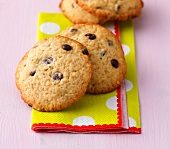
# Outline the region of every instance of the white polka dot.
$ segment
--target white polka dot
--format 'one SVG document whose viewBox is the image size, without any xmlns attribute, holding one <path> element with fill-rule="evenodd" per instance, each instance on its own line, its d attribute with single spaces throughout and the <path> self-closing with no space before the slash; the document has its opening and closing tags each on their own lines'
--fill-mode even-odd
<svg viewBox="0 0 170 149">
<path fill-rule="evenodd" d="M 106 22 L 104 25 L 104 27 L 110 30 L 115 34 L 115 27 L 113 21 L 108 21 L 110 22 Z"/>
<path fill-rule="evenodd" d="M 127 80 L 125 80 L 126 87 L 126 91 L 130 91 L 133 87 L 133 85 L 131 81 Z"/>
<path fill-rule="evenodd" d="M 106 101 L 106 105 L 109 109 L 113 110 L 117 110 L 118 106 L 117 108 L 117 98 L 118 97 L 114 96 L 110 98 Z"/>
<path fill-rule="evenodd" d="M 88 116 L 80 116 L 82 117 L 78 117 L 73 120 L 73 125 L 77 125 L 80 126 L 85 125 L 86 126 L 91 125 L 95 125 L 95 120 L 92 118 Z"/>
<path fill-rule="evenodd" d="M 129 127 L 136 127 L 136 122 L 133 118 L 129 117 Z"/>
<path fill-rule="evenodd" d="M 46 34 L 50 35 L 58 33 L 60 30 L 60 26 L 58 24 L 51 22 L 45 22 L 47 23 L 43 23 L 40 27 L 40 31 Z"/>
<path fill-rule="evenodd" d="M 130 50 L 129 46 L 128 46 L 124 44 L 122 44 L 123 52 L 124 50 L 124 55 L 127 55 L 130 51 Z"/>
</svg>

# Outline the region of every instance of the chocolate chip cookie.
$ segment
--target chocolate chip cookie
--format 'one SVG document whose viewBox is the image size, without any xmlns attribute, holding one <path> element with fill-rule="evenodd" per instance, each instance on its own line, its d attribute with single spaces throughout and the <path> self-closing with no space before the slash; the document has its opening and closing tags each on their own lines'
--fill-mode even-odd
<svg viewBox="0 0 170 149">
<path fill-rule="evenodd" d="M 130 18 L 134 18 L 139 16 L 141 13 L 141 9 L 142 11 L 143 4 L 142 0 L 107 0 L 92 0 L 94 1 L 88 0 L 75 0 L 78 5 L 88 12 L 98 16 L 99 17 L 109 17 L 110 19 L 117 20 L 126 20 Z"/>
<path fill-rule="evenodd" d="M 79 6 L 75 3 L 75 0 L 62 0 L 59 6 L 66 17 L 70 19 L 73 23 L 95 23 L 102 24 L 108 20 L 107 17 L 100 17 L 99 15 L 99 17 L 84 10 Z"/>
<path fill-rule="evenodd" d="M 89 84 L 87 89 L 87 93 L 105 93 L 113 90 L 120 86 L 123 81 L 125 77 L 126 71 L 126 64 L 121 44 L 117 37 L 109 30 L 99 25 L 95 24 L 77 24 L 70 27 L 69 27 L 60 33 L 63 36 L 65 36 L 73 39 L 83 44 L 87 47 L 88 52 L 90 56 L 90 60 L 92 65 L 92 77 Z"/>
<path fill-rule="evenodd" d="M 19 63 L 16 72 L 16 84 L 21 94 L 22 98 L 26 103 L 34 108 L 34 109 L 42 111 L 56 111 L 61 110 L 69 106 L 75 102 L 81 99 L 86 91 L 88 84 L 90 80 L 92 71 L 91 68 L 91 64 L 89 60 L 88 53 L 86 47 L 79 43 L 69 38 L 60 36 L 55 36 L 57 37 L 52 37 L 38 42 L 28 51 Z"/>
</svg>

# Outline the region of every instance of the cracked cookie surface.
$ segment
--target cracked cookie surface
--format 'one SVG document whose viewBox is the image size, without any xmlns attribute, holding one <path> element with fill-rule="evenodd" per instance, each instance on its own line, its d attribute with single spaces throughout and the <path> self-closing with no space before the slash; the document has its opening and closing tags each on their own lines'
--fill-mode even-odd
<svg viewBox="0 0 170 149">
<path fill-rule="evenodd" d="M 34 109 L 42 111 L 56 111 L 61 110 L 71 105 L 75 102 L 81 99 L 86 91 L 89 82 L 91 77 L 91 64 L 87 52 L 84 55 L 84 51 L 87 50 L 86 47 L 79 43 L 66 37 L 58 36 L 53 37 L 39 41 L 28 51 L 19 63 L 16 72 L 16 84 L 21 94 L 22 98 L 26 103 L 34 108 Z"/>
<path fill-rule="evenodd" d="M 93 23 L 102 24 L 107 21 L 109 20 L 105 17 L 99 16 L 97 16 L 88 12 L 84 10 L 79 6 L 76 4 L 75 0 L 62 0 L 59 6 L 66 17 L 70 19 L 73 23 L 91 23 L 89 22 Z"/>
<path fill-rule="evenodd" d="M 94 1 L 88 0 L 75 0 L 77 4 L 85 10 L 89 12 L 90 13 L 94 14 L 101 17 L 107 17 L 114 20 L 126 20 L 130 18 L 134 18 L 139 16 L 141 13 L 141 9 L 142 11 L 143 4 L 142 0 L 92 0 Z"/>
<path fill-rule="evenodd" d="M 92 65 L 92 77 L 89 84 L 87 89 L 87 93 L 105 93 L 113 90 L 120 86 L 124 79 L 126 74 L 126 64 L 121 44 L 117 37 L 110 31 L 107 29 L 99 25 L 95 24 L 77 24 L 70 27 L 69 27 L 60 33 L 63 36 L 65 36 L 75 40 L 83 44 L 87 47 L 88 52 L 90 56 L 90 60 Z"/>
</svg>

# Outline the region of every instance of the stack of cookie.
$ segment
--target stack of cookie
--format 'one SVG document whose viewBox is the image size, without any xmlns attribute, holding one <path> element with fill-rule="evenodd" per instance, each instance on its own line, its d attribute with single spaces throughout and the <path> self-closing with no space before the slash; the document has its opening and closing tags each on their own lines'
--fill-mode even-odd
<svg viewBox="0 0 170 149">
<path fill-rule="evenodd" d="M 125 77 L 126 71 L 126 64 L 123 51 L 120 42 L 117 38 L 112 32 L 105 28 L 99 25 L 95 24 L 76 24 L 66 29 L 57 36 L 42 40 L 36 43 L 25 55 L 19 63 L 16 72 L 16 84 L 21 93 L 22 98 L 27 104 L 31 106 L 35 109 L 42 111 L 58 111 L 66 108 L 82 98 L 82 97 L 86 92 L 93 94 L 106 93 L 114 90 L 120 86 L 123 81 Z"/>
<path fill-rule="evenodd" d="M 96 0 L 62 0 L 60 4 L 60 7 L 62 11 L 65 15 L 68 18 L 74 23 L 93 23 L 102 24 L 109 20 L 119 20 L 124 21 L 128 19 L 135 18 L 139 16 L 140 16 L 142 7 L 143 7 L 143 3 L 142 0 Z"/>
</svg>

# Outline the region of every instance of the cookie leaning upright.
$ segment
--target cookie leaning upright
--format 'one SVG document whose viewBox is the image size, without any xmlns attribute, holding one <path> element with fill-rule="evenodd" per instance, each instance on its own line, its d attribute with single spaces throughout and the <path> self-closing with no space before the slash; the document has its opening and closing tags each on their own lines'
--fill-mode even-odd
<svg viewBox="0 0 170 149">
<path fill-rule="evenodd" d="M 90 56 L 90 60 L 92 65 L 92 77 L 89 84 L 87 89 L 87 93 L 105 93 L 113 90 L 120 86 L 123 81 L 125 77 L 126 71 L 126 64 L 124 56 L 124 53 L 122 49 L 120 41 L 117 38 L 111 31 L 99 25 L 95 24 L 77 24 L 70 27 L 69 27 L 59 34 L 71 38 L 83 44 L 87 47 Z"/>
<path fill-rule="evenodd" d="M 86 0 L 75 0 L 77 4 L 85 10 L 89 12 L 90 13 L 94 14 L 99 17 L 107 17 L 114 20 L 126 20 L 130 18 L 134 18 L 140 16 L 142 10 L 143 4 L 142 0 L 107 0 L 92 0 L 94 1 Z"/>
<path fill-rule="evenodd" d="M 62 11 L 66 17 L 70 19 L 73 23 L 97 23 L 102 24 L 107 21 L 108 21 L 108 18 L 106 17 L 99 17 L 84 10 L 79 6 L 75 3 L 75 0 L 62 0 L 59 6 Z"/>
<path fill-rule="evenodd" d="M 89 60 L 88 53 L 86 47 L 79 43 L 66 37 L 56 36 L 57 37 L 52 37 L 38 42 L 28 51 L 19 63 L 16 72 L 16 84 L 21 93 L 22 98 L 24 101 L 35 109 L 42 111 L 56 111 L 61 110 L 69 106 L 80 99 L 84 94 L 91 77 L 91 64 Z"/>
</svg>

